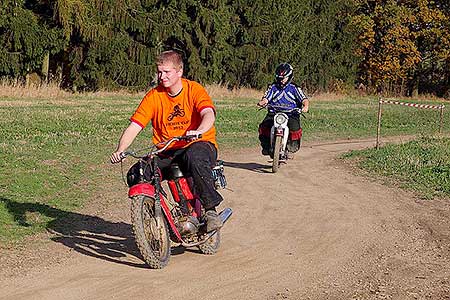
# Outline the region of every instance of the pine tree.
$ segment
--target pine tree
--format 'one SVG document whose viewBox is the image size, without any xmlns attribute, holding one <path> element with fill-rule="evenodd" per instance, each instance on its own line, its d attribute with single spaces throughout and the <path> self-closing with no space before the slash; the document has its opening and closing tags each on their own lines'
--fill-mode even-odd
<svg viewBox="0 0 450 300">
<path fill-rule="evenodd" d="M 0 77 L 15 79 L 22 79 L 28 73 L 35 72 L 40 73 L 44 62 L 47 55 L 53 55 L 63 49 L 66 44 L 61 30 L 54 26 L 48 8 L 39 2 L 35 3 L 29 3 L 24 0 L 3 0 L 0 6 Z"/>
</svg>

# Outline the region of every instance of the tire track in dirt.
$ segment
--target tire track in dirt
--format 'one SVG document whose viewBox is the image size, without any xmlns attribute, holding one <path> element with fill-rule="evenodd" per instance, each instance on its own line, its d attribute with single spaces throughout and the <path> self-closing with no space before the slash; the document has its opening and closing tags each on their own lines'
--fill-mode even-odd
<svg viewBox="0 0 450 300">
<path fill-rule="evenodd" d="M 207 257 L 189 249 L 181 253 L 176 249 L 167 267 L 162 270 L 151 270 L 146 268 L 130 242 L 133 236 L 126 226 L 129 221 L 129 205 L 124 201 L 116 200 L 127 196 L 125 187 L 102 190 L 103 200 L 110 208 L 99 208 L 103 203 L 94 204 L 85 215 L 100 215 L 100 220 L 78 231 L 93 237 L 76 248 L 76 243 L 53 243 L 49 249 L 65 259 L 53 266 L 49 257 L 45 269 L 38 265 L 26 274 L 4 277 L 1 281 L 0 299 L 195 299 L 448 299 L 450 261 L 449 244 L 449 227 L 444 225 L 450 216 L 449 202 L 437 201 L 422 202 L 409 193 L 385 186 L 372 179 L 361 177 L 334 157 L 346 150 L 373 146 L 373 140 L 344 143 L 312 144 L 304 146 L 294 159 L 281 167 L 278 173 L 272 175 L 269 161 L 255 150 L 223 154 L 229 190 L 223 191 L 226 206 L 233 207 L 234 214 L 222 230 L 222 247 L 216 255 Z M 121 224 L 122 232 L 115 234 L 114 224 Z"/>
</svg>

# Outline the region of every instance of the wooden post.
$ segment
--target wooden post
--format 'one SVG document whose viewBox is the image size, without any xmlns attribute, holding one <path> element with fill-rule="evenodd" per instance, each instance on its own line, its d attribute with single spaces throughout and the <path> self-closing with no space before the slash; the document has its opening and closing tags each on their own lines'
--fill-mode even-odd
<svg viewBox="0 0 450 300">
<path fill-rule="evenodd" d="M 49 51 L 47 51 L 44 56 L 42 63 L 41 72 L 43 77 L 43 81 L 45 81 L 45 83 L 48 83 L 49 69 L 49 57 L 50 59 Z"/>
<path fill-rule="evenodd" d="M 379 101 L 378 112 L 377 132 L 376 143 L 376 148 L 378 151 L 379 147 L 380 134 L 381 128 L 381 124 L 382 106 L 382 100 L 380 97 Z"/>
<path fill-rule="evenodd" d="M 442 132 L 443 124 L 443 113 L 444 105 L 441 105 L 440 110 L 440 121 L 439 130 L 439 134 L 443 133 Z"/>
</svg>

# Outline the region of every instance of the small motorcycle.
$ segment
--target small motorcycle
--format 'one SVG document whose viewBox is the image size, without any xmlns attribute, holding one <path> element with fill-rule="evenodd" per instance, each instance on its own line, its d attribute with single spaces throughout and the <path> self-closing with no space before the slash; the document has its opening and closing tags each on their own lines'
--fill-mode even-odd
<svg viewBox="0 0 450 300">
<path fill-rule="evenodd" d="M 296 108 L 287 110 L 275 106 L 267 105 L 266 107 L 275 109 L 274 123 L 271 129 L 270 136 L 270 152 L 273 157 L 272 168 L 273 173 L 277 172 L 280 166 L 281 162 L 286 162 L 288 158 L 288 152 L 287 145 L 289 136 L 288 119 L 289 119 L 288 115 L 292 113 L 298 113 L 301 115 L 303 115 L 300 108 Z"/>
<path fill-rule="evenodd" d="M 173 163 L 166 178 L 162 178 L 162 174 L 155 159 L 159 153 L 163 152 L 174 142 L 190 139 L 197 136 L 178 136 L 161 143 L 152 146 L 147 154 L 139 155 L 134 152 L 122 152 L 121 159 L 131 156 L 139 160 L 134 166 L 138 166 L 138 172 L 134 172 L 136 168 L 131 167 L 127 175 L 127 181 L 129 188 L 128 195 L 131 201 L 131 219 L 136 243 L 145 261 L 151 268 L 158 269 L 165 267 L 168 263 L 171 255 L 171 241 L 184 247 L 198 247 L 202 253 L 210 255 L 216 253 L 220 245 L 220 229 L 207 233 L 206 228 L 205 211 L 198 197 L 195 193 L 192 178 L 183 173 L 177 164 Z M 227 184 L 223 171 L 223 162 L 219 161 L 211 171 L 215 180 L 216 189 L 225 188 Z M 232 208 L 226 208 L 219 213 L 223 225 L 232 215 Z M 172 197 L 169 197 L 162 184 L 163 180 L 167 180 L 167 185 Z"/>
</svg>

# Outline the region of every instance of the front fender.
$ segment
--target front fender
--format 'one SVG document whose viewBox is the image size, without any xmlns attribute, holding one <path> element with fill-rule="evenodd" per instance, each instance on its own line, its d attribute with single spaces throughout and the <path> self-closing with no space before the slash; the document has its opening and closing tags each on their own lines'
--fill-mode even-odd
<svg viewBox="0 0 450 300">
<path fill-rule="evenodd" d="M 143 195 L 148 196 L 154 198 L 155 196 L 155 190 L 154 186 L 148 183 L 141 183 L 131 186 L 128 192 L 128 195 L 130 198 L 138 195 Z"/>
<path fill-rule="evenodd" d="M 156 194 L 155 191 L 155 187 L 148 183 L 140 183 L 133 186 L 129 188 L 128 196 L 131 198 L 135 196 L 142 195 L 150 197 L 154 199 Z M 160 195 L 162 211 L 172 230 L 175 234 L 179 241 L 182 241 L 182 238 L 176 226 L 164 197 L 161 193 Z"/>
</svg>

